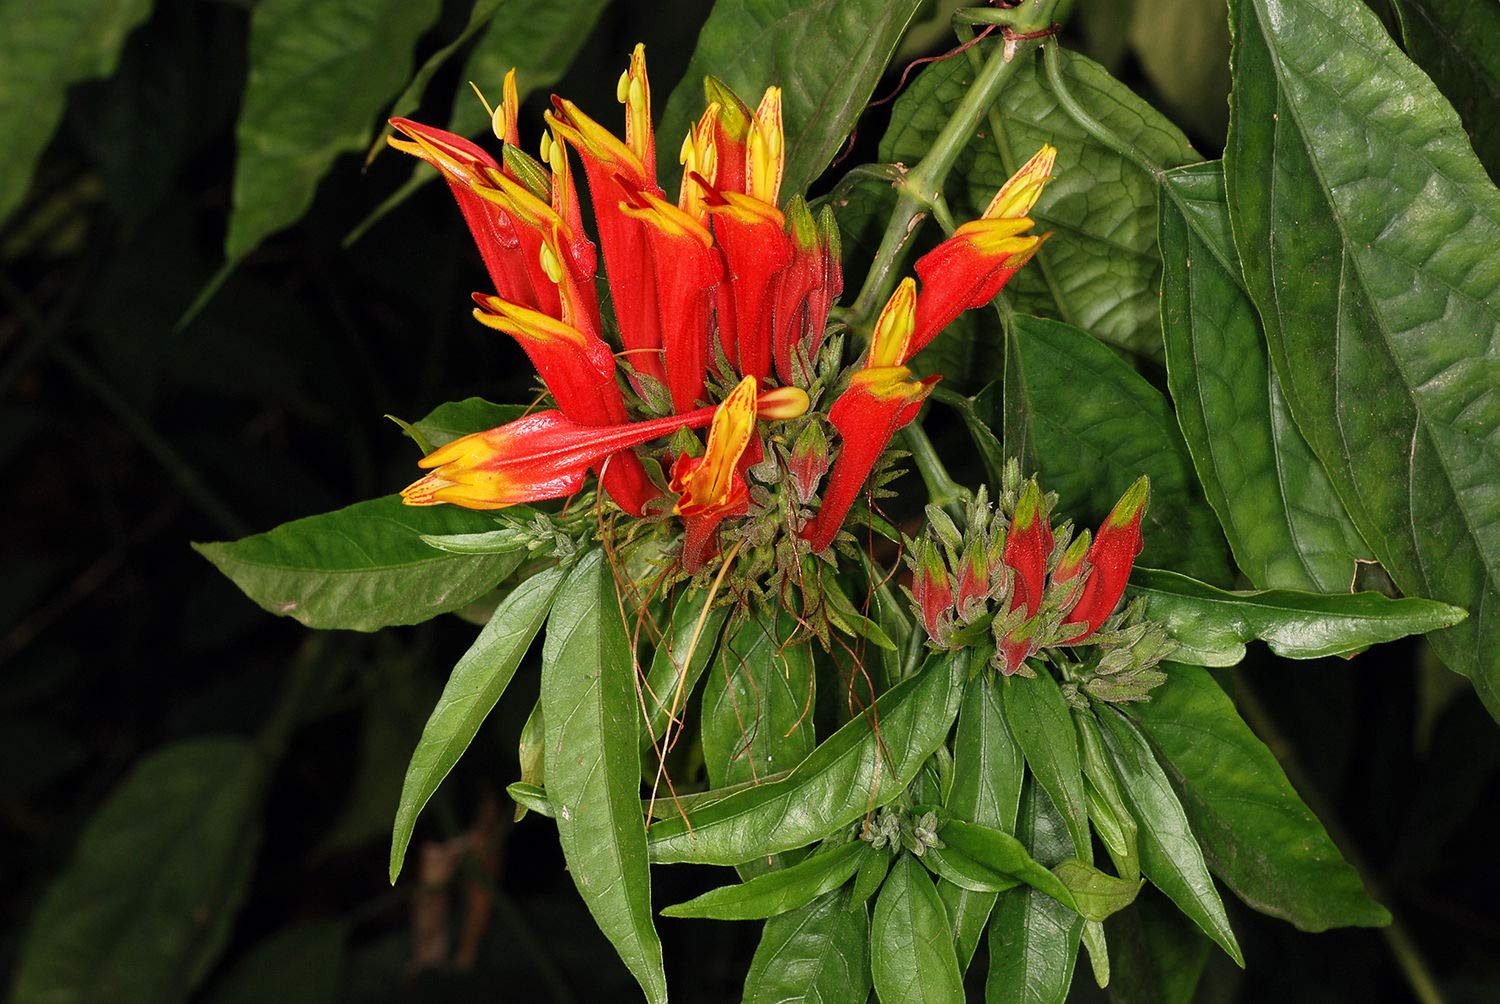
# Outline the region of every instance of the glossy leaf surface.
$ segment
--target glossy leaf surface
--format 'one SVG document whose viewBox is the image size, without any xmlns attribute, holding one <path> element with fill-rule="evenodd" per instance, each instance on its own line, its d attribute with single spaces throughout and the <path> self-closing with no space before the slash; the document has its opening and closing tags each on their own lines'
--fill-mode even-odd
<svg viewBox="0 0 1500 1004">
<path fill-rule="evenodd" d="M 767 918 L 799 908 L 825 894 L 842 887 L 861 867 L 867 858 L 877 853 L 864 841 L 855 841 L 811 856 L 796 864 L 760 875 L 740 884 L 717 888 L 685 902 L 663 908 L 661 914 L 671 917 L 728 920 L 743 920 Z"/>
<path fill-rule="evenodd" d="M 833 891 L 799 909 L 767 920 L 745 982 L 743 999 L 746 1004 L 865 1004 L 871 990 L 869 917 L 863 905 L 849 910 L 847 892 Z"/>
<path fill-rule="evenodd" d="M 899 855 L 878 894 L 874 915 L 871 940 L 874 987 L 882 1004 L 941 1004 L 963 1000 L 963 983 L 945 908 L 925 869 L 910 852 Z"/>
</svg>

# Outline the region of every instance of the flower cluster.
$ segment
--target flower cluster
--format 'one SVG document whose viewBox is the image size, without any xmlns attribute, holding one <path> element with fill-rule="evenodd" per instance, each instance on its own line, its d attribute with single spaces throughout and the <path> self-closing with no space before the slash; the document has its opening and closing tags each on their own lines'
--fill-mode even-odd
<svg viewBox="0 0 1500 1004">
<path fill-rule="evenodd" d="M 556 407 L 450 443 L 420 461 L 427 474 L 402 492 L 408 505 L 454 504 L 484 510 L 577 493 L 593 470 L 606 498 L 626 514 L 658 521 L 681 519 L 681 568 L 696 573 L 719 552 L 724 520 L 776 512 L 793 554 L 825 552 L 833 543 L 897 430 L 913 420 L 936 379 L 915 380 L 906 363 L 962 311 L 987 304 L 1041 244 L 1028 215 L 1048 179 L 1055 151 L 1046 146 L 1003 187 L 981 219 L 966 223 L 915 265 L 922 284 L 906 278 L 881 311 L 862 359 L 848 371 L 841 367 L 841 338 L 826 339 L 830 310 L 842 290 L 837 227 L 828 208 L 816 217 L 800 195 L 780 203 L 784 150 L 780 90 L 771 86 L 753 109 L 714 77 L 706 81 L 707 107 L 679 149 L 684 174 L 675 203 L 658 186 L 650 93 L 642 46 L 637 46 L 617 90 L 626 115 L 623 141 L 567 100 L 554 96 L 537 160 L 519 147 L 514 70 L 491 120 L 502 147 L 499 160 L 465 138 L 399 118 L 391 144 L 432 164 L 444 174 L 478 246 L 496 292 L 474 296 L 478 321 L 515 339 L 533 363 Z M 568 151 L 582 163 L 608 283 L 618 347 L 595 288 L 596 248 L 586 233 Z M 776 436 L 768 423 L 798 422 Z M 826 395 L 833 401 L 825 413 L 815 407 Z M 706 443 L 687 431 L 707 428 Z"/>
<path fill-rule="evenodd" d="M 999 504 L 991 507 L 983 488 L 967 509 L 964 533 L 938 506 L 928 506 L 928 530 L 920 539 L 908 542 L 907 560 L 912 572 L 911 600 L 933 644 L 941 648 L 964 647 L 987 628 L 995 640 L 995 664 L 1003 674 L 1028 673 L 1025 661 L 1047 649 L 1086 645 L 1101 647 L 1101 656 L 1085 675 L 1102 681 L 1098 687 L 1083 687 L 1106 700 L 1136 700 L 1121 673 L 1130 673 L 1129 682 L 1154 683 L 1158 675 L 1144 675 L 1170 652 L 1170 642 L 1156 624 L 1139 621 L 1140 608 L 1133 606 L 1110 622 L 1122 599 L 1134 560 L 1142 548 L 1141 524 L 1149 495 L 1149 481 L 1143 475 L 1124 494 L 1094 536 L 1087 529 L 1074 538 L 1070 522 L 1054 528 L 1049 517 L 1056 497 L 1042 493 L 1034 477 L 1022 483 L 1017 464 L 1008 464 Z"/>
</svg>

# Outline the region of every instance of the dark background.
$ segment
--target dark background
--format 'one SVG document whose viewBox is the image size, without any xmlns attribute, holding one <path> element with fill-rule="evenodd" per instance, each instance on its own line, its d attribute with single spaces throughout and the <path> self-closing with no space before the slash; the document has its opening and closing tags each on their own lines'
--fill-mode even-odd
<svg viewBox="0 0 1500 1004">
<path fill-rule="evenodd" d="M 406 761 L 444 678 L 476 630 L 455 618 L 372 636 L 312 633 L 262 612 L 188 548 L 188 541 L 230 538 L 395 490 L 411 479 L 417 451 L 383 415 L 417 418 L 440 402 L 476 394 L 500 401 L 529 399 L 530 371 L 514 346 L 470 320 L 468 292 L 486 285 L 477 256 L 443 187 L 430 184 L 346 249 L 344 236 L 408 176 L 404 157 L 341 158 L 302 223 L 273 237 L 238 268 L 190 324 L 176 324 L 219 268 L 234 160 L 234 123 L 244 79 L 247 5 L 164 0 L 129 42 L 113 79 L 77 86 L 24 207 L 0 233 L 0 454 L 6 473 L 4 576 L 0 576 L 0 925 L 0 973 L 12 968 L 31 911 L 68 860 L 90 815 L 144 754 L 185 737 L 258 733 L 302 674 L 289 748 L 273 778 L 252 879 L 225 949 L 197 990 L 198 1000 L 246 999 L 246 972 L 276 968 L 307 994 L 332 967 L 331 993 L 305 1000 L 635 999 L 639 992 L 589 919 L 564 870 L 551 823 L 533 816 L 513 826 L 503 786 L 517 777 L 516 738 L 537 683 L 527 669 L 420 821 L 405 875 L 393 889 L 385 878 L 391 818 Z M 1359 855 L 1452 999 L 1493 1000 L 1500 991 L 1493 816 L 1500 742 L 1476 699 L 1418 643 L 1407 641 L 1343 660 L 1288 664 L 1256 652 L 1234 677 L 1250 716 L 1350 853 Z M 1383 936 L 1368 930 L 1306 935 L 1229 902 L 1250 968 L 1244 975 L 1216 954 L 1203 984 L 1204 999 L 1399 1000 L 1409 995 Z M 1206 65 L 1195 87 L 1156 71 L 1119 27 L 1130 19 L 1109 4 L 1080 2 L 1068 36 L 1180 122 L 1206 157 L 1223 143 L 1223 40 L 1211 29 L 1174 37 L 1184 65 Z M 558 90 L 590 109 L 613 109 L 615 80 L 633 42 L 646 41 L 659 109 L 685 65 L 709 4 L 621 2 L 607 10 Z M 735 1000 L 759 925 L 660 920 L 678 1000 Z M 656 869 L 657 904 L 678 901 L 722 880 L 712 869 Z M 419 118 L 442 122 L 458 80 L 457 59 L 434 82 Z M 866 116 L 847 166 L 873 159 L 887 109 Z M 419 60 L 455 34 L 467 11 L 453 3 L 416 53 Z M 904 48 L 896 66 L 952 44 L 939 25 Z M 526 101 L 522 136 L 537 136 L 545 93 Z M 420 934 L 417 916 L 449 918 L 449 938 Z M 1074 993 L 1094 992 L 1081 971 Z"/>
</svg>

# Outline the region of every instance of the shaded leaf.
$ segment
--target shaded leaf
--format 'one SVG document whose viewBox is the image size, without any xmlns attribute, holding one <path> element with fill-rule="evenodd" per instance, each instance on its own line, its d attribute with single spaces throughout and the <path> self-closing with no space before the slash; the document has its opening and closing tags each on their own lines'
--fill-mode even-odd
<svg viewBox="0 0 1500 1004">
<path fill-rule="evenodd" d="M 1340 926 L 1382 926 L 1391 922 L 1389 913 L 1370 898 L 1357 871 L 1343 857 L 1311 810 L 1302 802 L 1270 750 L 1249 729 L 1207 670 L 1168 664 L 1168 682 L 1153 692 L 1151 700 L 1131 707 L 1128 712 L 1159 752 L 1161 763 L 1176 785 L 1210 868 L 1252 908 L 1291 922 L 1301 930 L 1317 932 Z"/>
<path fill-rule="evenodd" d="M 467 605 L 494 587 L 522 561 L 525 551 L 460 556 L 424 544 L 420 536 L 474 533 L 494 526 L 491 518 L 452 506 L 409 507 L 394 495 L 355 504 L 340 510 L 287 523 L 265 533 L 230 542 L 197 543 L 192 546 L 265 610 L 280 616 L 290 616 L 309 627 L 372 631 L 389 625 L 418 623 Z"/>
<path fill-rule="evenodd" d="M 650 826 L 649 838 L 652 860 L 663 864 L 682 861 L 731 865 L 806 845 L 890 802 L 903 792 L 923 763 L 946 738 L 958 710 L 967 666 L 963 654 L 930 661 L 922 671 L 883 694 L 875 706 L 875 714 L 856 717 L 822 743 L 786 777 L 743 790 L 690 814 L 692 829 L 682 817 L 667 818 Z"/>
<path fill-rule="evenodd" d="M 687 70 L 666 104 L 658 134 L 659 177 L 669 181 L 678 177 L 677 156 L 680 143 L 705 106 L 703 79 L 709 73 L 720 78 L 753 108 L 768 85 L 782 86 L 786 152 L 782 189 L 785 196 L 804 192 L 832 160 L 867 103 L 909 21 L 922 3 L 912 0 L 717 0 L 699 37 Z"/>
<path fill-rule="evenodd" d="M 21 945 L 10 1000 L 15 1004 L 111 1001 L 156 1004 L 185 1000 L 225 947 L 251 874 L 260 837 L 260 810 L 266 778 L 266 763 L 250 741 L 225 738 L 183 741 L 163 748 L 142 759 L 111 793 L 85 827 L 71 861 L 50 886 Z"/>
<path fill-rule="evenodd" d="M 798 621 L 789 613 L 784 613 L 772 624 L 763 616 L 754 614 L 729 632 L 705 681 L 702 702 L 702 741 L 705 764 L 713 787 L 744 783 L 800 764 L 815 747 L 812 711 L 814 681 L 810 635 L 798 631 Z"/>
<path fill-rule="evenodd" d="M 526 580 L 504 599 L 476 639 L 454 667 L 407 766 L 395 818 L 389 864 L 390 879 L 394 883 L 399 874 L 418 815 L 477 734 L 486 717 L 499 700 L 546 619 L 565 572 L 554 566 Z"/>
<path fill-rule="evenodd" d="M 1196 926 L 1159 893 L 1147 886 L 1132 908 L 1111 917 L 1106 927 L 1109 937 L 1112 980 L 1110 987 L 1111 997 L 1126 1004 L 1189 1004 L 1193 1001 L 1211 949 L 1211 942 L 1199 932 Z"/>
<path fill-rule="evenodd" d="M 1500 5 L 1472 0 L 1393 0 L 1407 53 L 1431 78 L 1460 114 L 1479 158 L 1494 179 L 1500 172 L 1500 131 L 1494 119 L 1494 110 L 1500 101 L 1500 54 L 1494 42 L 1500 35 Z"/>
<path fill-rule="evenodd" d="M 877 897 L 871 934 L 873 984 L 882 1004 L 909 1002 L 942 1004 L 964 1000 L 963 983 L 945 908 L 925 870 L 913 855 L 904 852 L 896 859 Z"/>
<path fill-rule="evenodd" d="M 1500 715 L 1500 491 L 1500 453 L 1494 448 L 1500 425 L 1500 310 L 1500 195 L 1480 165 L 1452 108 L 1392 42 L 1373 13 L 1356 0 L 1237 0 L 1233 5 L 1235 84 L 1225 168 L 1231 215 L 1248 289 L 1262 316 L 1274 364 L 1290 409 L 1366 541 L 1403 592 L 1451 602 L 1474 613 L 1463 625 L 1433 635 L 1433 644 L 1449 667 L 1470 678 L 1493 715 Z"/>
<path fill-rule="evenodd" d="M 571 875 L 600 930 L 610 940 L 651 1001 L 666 1001 L 667 993 L 660 943 L 652 923 L 649 868 L 640 799 L 639 707 L 635 691 L 634 664 L 611 567 L 599 549 L 583 557 L 564 582 L 551 609 L 544 646 L 541 691 L 545 733 L 547 795 L 555 809 L 560 843 Z"/>
<path fill-rule="evenodd" d="M 709 592 L 693 590 L 679 597 L 673 606 L 669 623 L 654 653 L 643 692 L 647 713 L 642 738 L 643 752 L 665 737 L 670 720 L 682 717 L 685 703 L 718 647 L 719 634 L 729 611 L 727 606 L 709 609 L 705 615 L 702 608 L 714 598 Z M 693 640 L 697 636 L 696 648 Z"/>
<path fill-rule="evenodd" d="M 1204 491 L 1219 518 L 1238 565 L 1255 586 L 1333 592 L 1349 588 L 1359 561 L 1371 555 L 1316 457 L 1292 421 L 1268 358 L 1258 313 L 1242 286 L 1238 256 L 1233 246 L 1220 164 L 1208 163 L 1166 172 L 1162 177 L 1160 246 L 1163 259 L 1162 312 L 1168 379 L 1180 426 Z"/>
<path fill-rule="evenodd" d="M 477 396 L 441 404 L 423 418 L 413 423 L 400 423 L 404 431 L 419 447 L 425 455 L 465 435 L 488 430 L 521 417 L 531 409 L 524 405 L 496 404 Z"/>
<path fill-rule="evenodd" d="M 344 923 L 337 921 L 312 921 L 290 925 L 265 938 L 233 967 L 208 998 L 208 1004 L 263 1004 L 269 1000 L 280 1004 L 333 1004 L 338 1000 L 347 932 Z"/>
<path fill-rule="evenodd" d="M 1006 292 L 1020 311 L 1064 319 L 1109 342 L 1159 359 L 1161 353 L 1157 299 L 1156 198 L 1154 179 L 1129 160 L 1087 134 L 1057 101 L 1034 53 L 1010 77 L 999 101 L 955 163 L 949 201 L 957 221 L 979 217 L 1003 182 L 1046 142 L 1058 147 L 1055 175 L 1032 213 L 1038 232 L 1055 231 L 1034 261 L 1007 284 Z M 1076 53 L 1063 52 L 1063 74 L 1073 96 L 1101 123 L 1164 168 L 1201 160 L 1177 128 L 1097 64 Z M 927 151 L 975 77 L 972 61 L 959 57 L 932 64 L 921 72 L 893 108 L 891 124 L 880 146 L 880 160 L 914 164 Z"/>
<path fill-rule="evenodd" d="M 1140 562 L 1176 569 L 1204 580 L 1228 584 L 1229 576 L 1222 533 L 1199 488 L 1173 412 L 1163 395 L 1104 345 L 1077 328 L 1058 322 L 1023 316 L 1016 317 L 1016 381 L 1013 386 L 1007 360 L 1007 398 L 1023 398 L 1006 407 L 1024 407 L 1027 414 L 1027 432 L 1044 485 L 1061 496 L 1063 510 L 1096 527 L 1128 487 L 1143 474 L 1150 476 L 1151 496 L 1143 524 L 1144 546 Z"/>
<path fill-rule="evenodd" d="M 739 884 L 717 888 L 684 902 L 663 908 L 661 913 L 668 917 L 743 920 L 767 918 L 799 908 L 844 885 L 876 851 L 863 841 L 854 841 L 835 848 L 817 853 L 796 864 L 761 875 Z"/>
<path fill-rule="evenodd" d="M 8 138 L 6 157 L 0 161 L 0 224 L 4 224 L 26 197 L 37 162 L 61 119 L 70 86 L 79 82 L 113 75 L 127 36 L 152 13 L 153 0 L 55 0 L 45 3 L 12 2 L 0 6 L 0 129 Z"/>
<path fill-rule="evenodd" d="M 743 998 L 745 1004 L 865 1004 L 871 990 L 869 918 L 864 908 L 848 909 L 848 894 L 841 890 L 829 893 L 799 909 L 767 920 L 746 979 Z"/>
<path fill-rule="evenodd" d="M 1139 567 L 1133 571 L 1126 596 L 1145 596 L 1147 617 L 1162 624 L 1180 647 L 1171 654 L 1177 662 L 1216 667 L 1235 665 L 1245 657 L 1245 642 L 1260 639 L 1277 655 L 1294 659 L 1309 659 L 1361 650 L 1377 643 L 1457 624 L 1465 615 L 1461 609 L 1421 598 L 1392 598 L 1373 592 L 1324 595 L 1290 590 L 1224 591 L 1172 572 Z"/>
<path fill-rule="evenodd" d="M 1125 796 L 1137 819 L 1143 873 L 1242 967 L 1244 959 L 1184 810 L 1143 735 L 1131 723 L 1110 706 L 1098 707 L 1098 717 Z"/>
</svg>

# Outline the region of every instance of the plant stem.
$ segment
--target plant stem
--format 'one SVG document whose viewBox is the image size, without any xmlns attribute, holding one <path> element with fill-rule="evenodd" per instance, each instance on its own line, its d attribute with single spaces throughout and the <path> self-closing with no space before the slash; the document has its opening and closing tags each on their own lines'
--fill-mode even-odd
<svg viewBox="0 0 1500 1004">
<path fill-rule="evenodd" d="M 971 500 L 972 496 L 969 490 L 953 480 L 923 428 L 915 423 L 904 428 L 901 433 L 904 445 L 911 451 L 913 460 L 927 488 L 930 500 L 944 509 L 959 522 L 963 519 L 965 503 Z"/>
<path fill-rule="evenodd" d="M 1144 172 L 1154 177 L 1160 175 L 1164 169 L 1137 147 L 1116 134 L 1090 114 L 1072 94 L 1062 72 L 1060 48 L 1051 45 L 1044 54 L 1044 68 L 1050 86 L 1059 103 L 1073 120 L 1094 138 L 1137 166 Z"/>
<path fill-rule="evenodd" d="M 1391 924 L 1379 930 L 1415 997 L 1422 1004 L 1444 1004 L 1445 998 L 1420 951 L 1412 940 L 1389 895 L 1376 878 L 1369 863 L 1360 852 L 1330 804 L 1312 784 L 1290 744 L 1280 732 L 1266 708 L 1239 672 L 1234 671 L 1235 701 L 1252 730 L 1273 750 L 1295 788 L 1325 827 L 1330 837 L 1364 879 L 1373 898 L 1385 905 L 1392 918 Z"/>
</svg>

